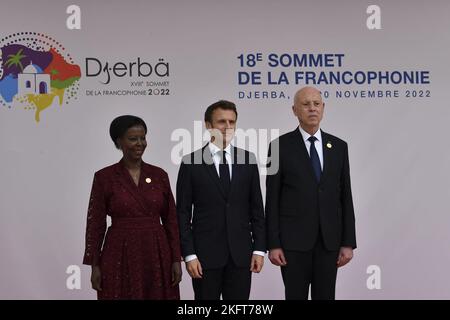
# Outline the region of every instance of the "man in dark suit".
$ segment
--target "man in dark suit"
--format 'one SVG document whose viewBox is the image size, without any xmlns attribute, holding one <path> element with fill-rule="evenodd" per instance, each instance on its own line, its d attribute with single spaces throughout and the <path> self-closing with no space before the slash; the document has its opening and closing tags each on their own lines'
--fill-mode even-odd
<svg viewBox="0 0 450 320">
<path fill-rule="evenodd" d="M 249 300 L 252 272 L 261 272 L 266 248 L 264 214 L 257 163 L 254 154 L 230 145 L 236 127 L 237 111 L 233 102 L 221 100 L 208 107 L 205 113 L 205 125 L 211 133 L 211 141 L 202 148 L 184 157 L 179 171 L 177 183 L 177 209 L 182 251 L 186 264 L 186 268 L 193 280 L 193 286 L 196 300 L 218 300 L 221 296 L 225 300 Z"/>
<path fill-rule="evenodd" d="M 311 87 L 306 87 L 296 92 L 292 109 L 299 122 L 299 127 L 271 142 L 269 149 L 269 159 L 270 163 L 266 183 L 266 224 L 269 259 L 274 265 L 281 266 L 282 277 L 284 282 L 286 299 L 308 299 L 309 286 L 311 285 L 311 299 L 334 299 L 337 268 L 346 264 L 353 258 L 353 251 L 356 247 L 355 222 L 351 189 L 348 150 L 347 143 L 336 137 L 320 130 L 320 122 L 323 116 L 324 106 L 320 91 Z"/>
</svg>

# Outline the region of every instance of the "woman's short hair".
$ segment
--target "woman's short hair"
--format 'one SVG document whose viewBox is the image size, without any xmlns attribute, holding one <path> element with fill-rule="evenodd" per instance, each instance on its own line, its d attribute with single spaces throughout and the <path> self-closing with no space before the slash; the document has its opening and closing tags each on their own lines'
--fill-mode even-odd
<svg viewBox="0 0 450 320">
<path fill-rule="evenodd" d="M 143 119 L 136 116 L 130 115 L 123 115 L 118 117 L 117 117 L 111 122 L 109 132 L 112 139 L 117 149 L 121 148 L 120 147 L 117 141 L 119 138 L 123 137 L 127 130 L 132 127 L 137 126 L 142 126 L 147 134 L 147 127 Z"/>
</svg>

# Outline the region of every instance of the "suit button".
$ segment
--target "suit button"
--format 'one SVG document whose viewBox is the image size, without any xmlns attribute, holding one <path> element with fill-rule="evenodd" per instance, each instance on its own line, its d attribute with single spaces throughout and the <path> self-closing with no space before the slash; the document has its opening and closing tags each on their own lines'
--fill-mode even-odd
<svg viewBox="0 0 450 320">
<path fill-rule="evenodd" d="M 227 202 L 226 207 L 229 207 L 231 205 L 228 203 Z"/>
<path fill-rule="evenodd" d="M 319 191 L 320 193 L 324 191 L 325 190 L 321 187 L 320 189 L 319 187 Z"/>
</svg>

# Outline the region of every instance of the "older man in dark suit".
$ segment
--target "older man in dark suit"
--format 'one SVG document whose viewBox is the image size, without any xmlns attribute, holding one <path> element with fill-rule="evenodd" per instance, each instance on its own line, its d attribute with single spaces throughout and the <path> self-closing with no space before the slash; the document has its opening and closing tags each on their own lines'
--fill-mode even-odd
<svg viewBox="0 0 450 320">
<path fill-rule="evenodd" d="M 356 247 L 355 222 L 350 180 L 349 160 L 347 143 L 340 139 L 321 130 L 320 125 L 323 116 L 324 106 L 320 92 L 313 87 L 306 87 L 296 92 L 292 109 L 299 122 L 299 127 L 273 141 L 269 148 L 270 167 L 266 182 L 266 223 L 269 258 L 274 265 L 280 266 L 285 287 L 286 299 L 307 299 L 310 285 L 312 299 L 334 299 L 337 268 L 346 265 L 353 257 L 353 251 Z"/>
</svg>

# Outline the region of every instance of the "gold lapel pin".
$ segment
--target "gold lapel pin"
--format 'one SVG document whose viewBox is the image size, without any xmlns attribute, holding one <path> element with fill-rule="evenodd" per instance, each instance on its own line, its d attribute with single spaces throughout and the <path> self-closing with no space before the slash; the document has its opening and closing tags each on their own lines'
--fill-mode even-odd
<svg viewBox="0 0 450 320">
<path fill-rule="evenodd" d="M 332 147 L 332 145 L 329 141 L 326 146 L 327 146 L 327 148 L 331 149 Z"/>
<path fill-rule="evenodd" d="M 152 179 L 151 181 L 151 178 L 147 178 L 145 179 L 146 183 L 149 183 L 147 184 L 151 183 Z"/>
</svg>

